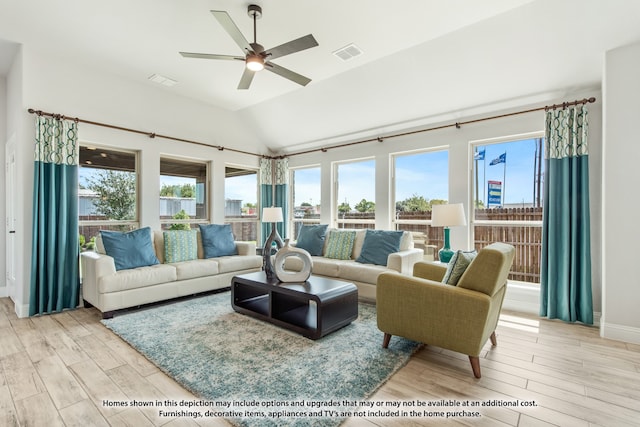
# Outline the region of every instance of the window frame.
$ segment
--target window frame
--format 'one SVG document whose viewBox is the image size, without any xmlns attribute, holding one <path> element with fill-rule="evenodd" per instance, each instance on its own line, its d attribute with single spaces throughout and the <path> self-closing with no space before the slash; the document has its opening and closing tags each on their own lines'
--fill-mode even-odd
<svg viewBox="0 0 640 427">
<path fill-rule="evenodd" d="M 321 218 L 315 219 L 297 219 L 294 217 L 295 205 L 294 206 L 295 198 L 295 180 L 294 176 L 296 171 L 312 169 L 318 169 L 320 173 L 320 180 L 318 184 L 320 189 L 320 198 L 322 194 L 322 168 L 320 164 L 314 164 L 310 165 L 307 165 L 289 168 L 289 182 L 291 183 L 290 187 L 288 216 L 289 220 L 288 229 L 288 235 L 298 238 L 295 232 L 296 227 L 294 223 L 298 222 L 302 225 L 309 224 L 321 224 Z M 320 206 L 322 203 L 321 198 L 320 200 Z"/>
<path fill-rule="evenodd" d="M 332 224 L 336 228 L 359 228 L 357 227 L 345 227 L 342 225 L 352 225 L 363 224 L 365 228 L 375 228 L 376 224 L 375 213 L 374 209 L 374 219 L 344 219 L 340 220 L 338 216 L 339 196 L 339 175 L 338 170 L 340 166 L 355 163 L 373 161 L 374 165 L 374 198 L 373 202 L 376 203 L 375 197 L 376 195 L 375 183 L 376 165 L 376 157 L 373 156 L 359 158 L 332 162 L 332 181 L 333 193 L 331 211 Z"/>
<path fill-rule="evenodd" d="M 179 219 L 169 218 L 163 219 L 159 217 L 160 224 L 162 229 L 168 224 L 189 224 L 192 228 L 197 224 L 210 222 L 211 203 L 210 198 L 211 176 L 211 162 L 196 159 L 170 155 L 160 154 L 160 162 L 164 160 L 174 160 L 178 162 L 204 165 L 206 169 L 205 185 L 204 194 L 205 199 L 204 203 L 205 213 L 205 218 L 199 218 Z M 160 164 L 159 175 L 160 180 L 162 176 L 161 162 Z M 159 214 L 160 212 L 160 196 L 159 194 L 158 202 Z M 159 191 L 162 188 L 160 184 Z"/>
<path fill-rule="evenodd" d="M 467 215 L 469 219 L 469 224 L 468 229 L 470 241 L 477 248 L 475 228 L 496 226 L 505 227 L 525 227 L 542 228 L 543 224 L 543 220 L 492 220 L 476 219 L 475 214 L 475 200 L 476 196 L 475 191 L 474 158 L 475 148 L 479 146 L 484 146 L 496 144 L 541 138 L 544 142 L 545 132 L 541 130 L 533 132 L 469 141 L 468 162 L 469 178 L 468 182 L 469 194 Z M 541 283 L 518 280 L 509 278 L 509 283 L 518 283 L 530 286 L 538 287 Z M 515 274 L 525 274 L 516 272 Z M 544 155 L 542 160 L 544 162 Z"/>
</svg>

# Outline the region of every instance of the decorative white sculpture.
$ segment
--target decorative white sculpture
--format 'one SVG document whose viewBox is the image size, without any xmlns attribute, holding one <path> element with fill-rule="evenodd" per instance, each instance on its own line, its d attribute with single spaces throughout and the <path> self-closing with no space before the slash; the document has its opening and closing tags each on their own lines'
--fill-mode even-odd
<svg viewBox="0 0 640 427">
<path fill-rule="evenodd" d="M 283 247 L 275 254 L 274 266 L 276 277 L 282 282 L 305 282 L 310 276 L 313 263 L 310 255 L 306 250 L 289 245 L 289 239 L 286 239 Z M 287 258 L 296 257 L 302 261 L 302 269 L 299 271 L 284 270 L 284 265 Z"/>
</svg>

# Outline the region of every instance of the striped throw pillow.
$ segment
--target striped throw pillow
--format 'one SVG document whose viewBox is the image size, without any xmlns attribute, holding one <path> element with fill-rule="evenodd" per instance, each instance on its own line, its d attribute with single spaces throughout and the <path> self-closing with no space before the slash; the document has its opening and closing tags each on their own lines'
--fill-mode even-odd
<svg viewBox="0 0 640 427">
<path fill-rule="evenodd" d="M 329 234 L 325 256 L 327 258 L 346 260 L 352 259 L 351 257 L 356 235 L 356 231 L 342 231 L 332 230 Z"/>
<path fill-rule="evenodd" d="M 163 231 L 164 243 L 164 253 L 165 263 L 172 263 L 197 259 L 197 230 L 172 230 L 172 231 Z"/>
</svg>

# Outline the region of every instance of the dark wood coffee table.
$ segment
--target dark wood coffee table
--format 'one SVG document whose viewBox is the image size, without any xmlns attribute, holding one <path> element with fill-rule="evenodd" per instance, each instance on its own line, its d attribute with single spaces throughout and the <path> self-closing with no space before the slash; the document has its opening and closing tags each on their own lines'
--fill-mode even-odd
<svg viewBox="0 0 640 427">
<path fill-rule="evenodd" d="M 296 332 L 308 338 L 316 340 L 350 323 L 358 317 L 358 298 L 357 287 L 352 283 L 315 276 L 311 276 L 305 283 L 283 283 L 276 280 L 268 281 L 263 271 L 233 277 L 231 285 L 231 297 L 232 307 L 236 311 Z"/>
</svg>

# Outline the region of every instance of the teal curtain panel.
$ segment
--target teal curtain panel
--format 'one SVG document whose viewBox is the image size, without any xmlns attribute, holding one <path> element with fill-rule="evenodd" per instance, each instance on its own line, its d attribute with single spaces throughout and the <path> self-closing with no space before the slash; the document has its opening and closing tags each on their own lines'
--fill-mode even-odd
<svg viewBox="0 0 640 427">
<path fill-rule="evenodd" d="M 261 210 L 265 207 L 281 207 L 283 212 L 283 222 L 276 225 L 278 233 L 284 241 L 287 237 L 287 228 L 286 226 L 288 218 L 288 188 L 289 174 L 288 159 L 268 159 L 262 158 L 260 165 L 260 190 Z M 262 224 L 261 231 L 262 242 L 266 242 L 271 232 L 271 224 Z"/>
<path fill-rule="evenodd" d="M 30 316 L 55 312 L 78 307 L 80 285 L 78 261 L 79 256 L 78 219 L 78 165 L 79 155 L 77 141 L 77 122 L 42 116 L 37 116 L 36 121 L 33 208 L 31 278 L 30 285 Z"/>
<path fill-rule="evenodd" d="M 589 185 L 587 108 L 583 106 L 558 110 L 551 110 L 546 113 L 545 158 L 546 174 L 544 186 L 544 204 L 541 273 L 541 300 L 540 315 L 552 319 L 593 324 L 592 287 L 590 240 Z"/>
</svg>

